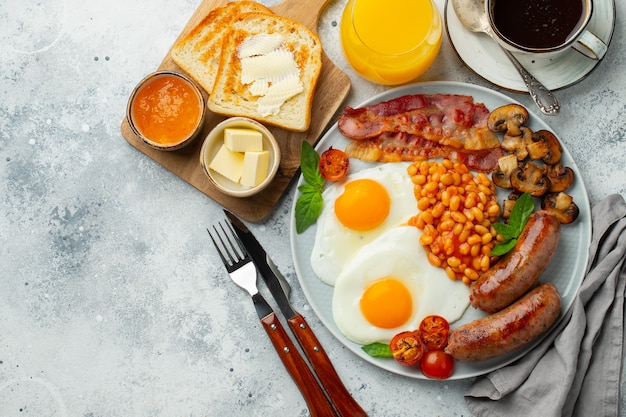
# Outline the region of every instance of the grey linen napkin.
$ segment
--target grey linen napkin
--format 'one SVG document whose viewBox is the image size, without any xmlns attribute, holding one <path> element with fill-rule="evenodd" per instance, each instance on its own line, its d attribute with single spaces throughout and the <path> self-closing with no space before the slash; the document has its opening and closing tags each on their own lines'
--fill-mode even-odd
<svg viewBox="0 0 626 417">
<path fill-rule="evenodd" d="M 586 274 L 568 317 L 536 347 L 516 362 L 477 379 L 464 396 L 470 411 L 479 417 L 527 417 L 531 416 L 554 417 L 619 417 L 620 383 L 624 329 L 624 295 L 626 279 L 626 203 L 621 195 L 609 195 L 592 209 L 592 235 L 589 263 Z"/>
</svg>

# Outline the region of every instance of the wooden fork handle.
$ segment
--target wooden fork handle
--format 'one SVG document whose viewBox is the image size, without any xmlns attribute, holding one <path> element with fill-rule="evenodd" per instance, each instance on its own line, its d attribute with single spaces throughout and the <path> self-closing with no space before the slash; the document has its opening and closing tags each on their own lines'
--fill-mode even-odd
<svg viewBox="0 0 626 417">
<path fill-rule="evenodd" d="M 260 319 L 264 328 L 273 344 L 276 351 L 294 381 L 302 394 L 307 404 L 312 417 L 329 417 L 337 415 L 331 404 L 309 368 L 307 364 L 289 337 L 284 328 L 279 321 L 274 312 Z"/>
<path fill-rule="evenodd" d="M 310 362 L 313 369 L 338 413 L 342 417 L 367 417 L 366 413 L 360 406 L 345 387 L 325 351 L 317 338 L 302 315 L 299 314 L 287 320 L 289 325 Z"/>
</svg>

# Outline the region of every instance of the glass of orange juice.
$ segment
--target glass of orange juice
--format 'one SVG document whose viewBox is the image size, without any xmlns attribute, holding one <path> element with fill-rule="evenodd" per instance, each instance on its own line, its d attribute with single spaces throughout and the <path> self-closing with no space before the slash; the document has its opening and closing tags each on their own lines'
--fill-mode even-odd
<svg viewBox="0 0 626 417">
<path fill-rule="evenodd" d="M 436 4 L 431 0 L 349 0 L 343 12 L 340 28 L 343 51 L 348 61 L 355 71 L 365 78 L 376 83 L 388 85 L 404 84 L 417 78 L 429 68 L 439 52 L 442 36 L 442 21 Z"/>
</svg>

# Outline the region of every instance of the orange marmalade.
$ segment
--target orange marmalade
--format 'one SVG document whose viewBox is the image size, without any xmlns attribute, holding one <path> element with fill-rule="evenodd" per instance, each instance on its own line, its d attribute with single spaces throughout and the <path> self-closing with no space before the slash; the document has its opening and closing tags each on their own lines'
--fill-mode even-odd
<svg viewBox="0 0 626 417">
<path fill-rule="evenodd" d="M 203 104 L 202 97 L 187 80 L 174 74 L 160 73 L 149 78 L 138 88 L 132 101 L 130 115 L 135 127 L 142 136 L 152 142 L 165 146 L 176 145 L 193 135 L 201 120 L 203 112 Z"/>
</svg>

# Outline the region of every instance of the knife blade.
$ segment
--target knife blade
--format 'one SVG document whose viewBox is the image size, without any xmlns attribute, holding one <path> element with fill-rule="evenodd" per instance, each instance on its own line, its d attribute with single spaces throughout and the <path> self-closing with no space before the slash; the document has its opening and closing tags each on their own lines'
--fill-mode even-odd
<svg viewBox="0 0 626 417">
<path fill-rule="evenodd" d="M 271 293 L 275 299 L 281 311 L 286 318 L 295 337 L 309 361 L 312 368 L 340 416 L 345 417 L 366 417 L 367 415 L 345 387 L 328 356 L 310 327 L 302 315 L 293 309 L 287 295 L 289 291 L 285 291 L 280 281 L 286 281 L 267 253 L 252 233 L 242 221 L 228 210 L 224 210 L 225 214 L 259 270 Z"/>
</svg>

